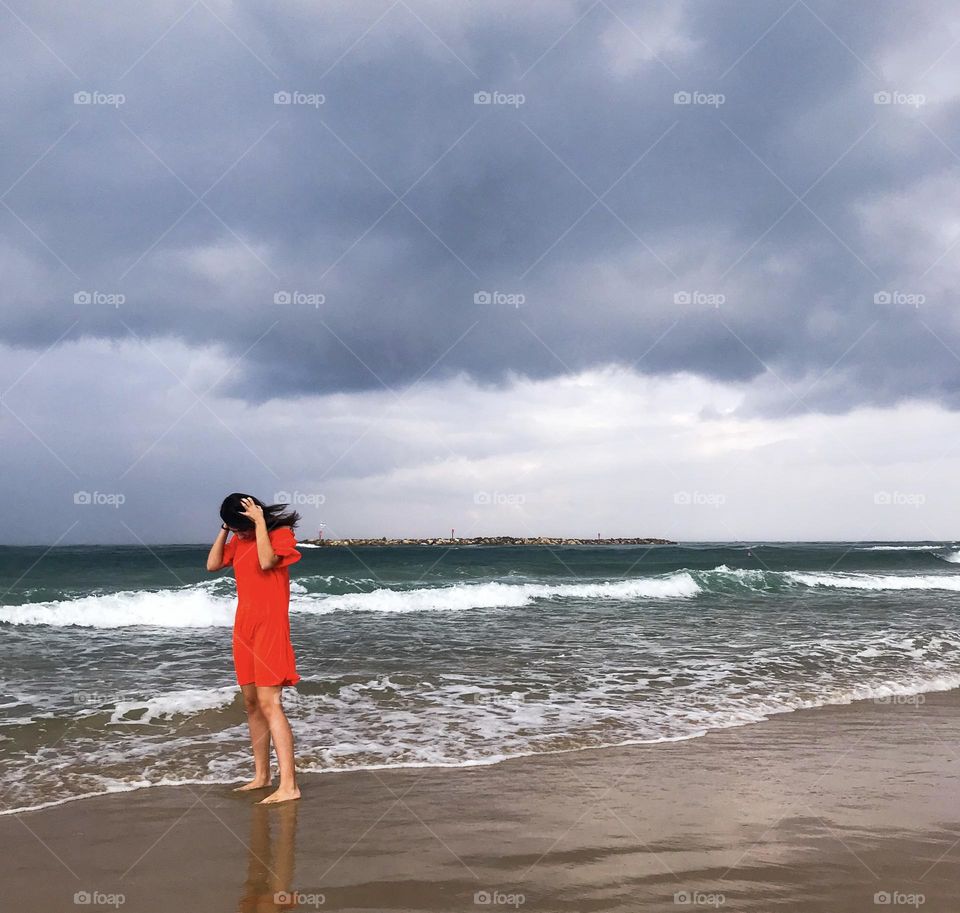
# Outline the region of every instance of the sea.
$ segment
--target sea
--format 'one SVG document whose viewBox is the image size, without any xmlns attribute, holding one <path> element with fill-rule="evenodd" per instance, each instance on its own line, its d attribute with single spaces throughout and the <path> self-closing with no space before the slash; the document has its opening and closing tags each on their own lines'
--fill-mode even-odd
<svg viewBox="0 0 960 913">
<path fill-rule="evenodd" d="M 301 547 L 303 560 L 291 567 L 291 628 L 301 682 L 283 698 L 295 735 L 299 771 L 326 773 L 395 767 L 470 767 L 531 755 L 700 738 L 712 730 L 758 724 L 775 714 L 864 700 L 892 703 L 922 702 L 924 693 L 960 687 L 960 544 L 951 542 L 810 543 L 692 543 L 652 546 Z M 247 729 L 232 670 L 231 637 L 236 592 L 231 572 L 205 572 L 206 546 L 0 547 L 0 814 L 105 794 L 172 784 L 230 784 L 251 776 Z"/>
</svg>

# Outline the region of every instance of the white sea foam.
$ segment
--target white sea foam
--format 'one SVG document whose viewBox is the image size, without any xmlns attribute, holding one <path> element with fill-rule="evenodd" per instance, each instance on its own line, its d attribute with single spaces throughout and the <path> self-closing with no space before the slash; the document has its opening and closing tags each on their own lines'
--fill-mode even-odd
<svg viewBox="0 0 960 913">
<path fill-rule="evenodd" d="M 98 628 L 116 628 L 128 626 L 156 626 L 178 628 L 229 626 L 233 625 L 234 603 L 230 598 L 211 595 L 208 587 L 198 585 L 172 590 L 142 591 L 123 591 L 111 594 L 90 595 L 74 599 L 0 607 L 0 621 L 16 625 L 47 625 L 57 627 L 76 626 Z"/>
<path fill-rule="evenodd" d="M 409 612 L 521 607 L 536 599 L 571 598 L 623 600 L 637 598 L 682 598 L 696 595 L 701 589 L 688 573 L 680 572 L 668 576 L 587 584 L 508 584 L 496 582 L 420 588 L 401 590 L 385 588 L 373 591 L 340 595 L 309 594 L 301 584 L 292 585 L 291 611 L 312 614 L 326 614 L 336 611 Z M 119 592 L 107 595 L 92 595 L 75 599 L 0 607 L 0 622 L 18 625 L 74 626 L 104 628 L 151 625 L 170 628 L 228 626 L 233 625 L 234 601 L 231 597 L 213 595 L 205 583 L 173 590 Z"/>
<path fill-rule="evenodd" d="M 940 545 L 931 545 L 875 545 L 858 547 L 856 551 L 933 551 L 945 547 Z"/>
<path fill-rule="evenodd" d="M 697 595 L 701 589 L 689 573 L 677 572 L 668 576 L 596 583 L 570 584 L 508 584 L 496 582 L 420 588 L 407 590 L 379 589 L 372 592 L 325 596 L 309 600 L 298 600 L 292 607 L 294 611 L 324 613 L 339 610 L 389 612 L 448 611 L 484 608 L 505 608 L 525 606 L 537 599 L 570 598 L 624 600 L 639 598 L 685 598 Z"/>
<path fill-rule="evenodd" d="M 119 724 L 146 724 L 157 718 L 169 719 L 177 716 L 194 714 L 206 710 L 217 709 L 228 706 L 234 702 L 239 691 L 234 685 L 213 689 L 188 689 L 171 692 L 140 701 L 133 700 L 117 702 L 110 719 L 110 723 Z"/>
<path fill-rule="evenodd" d="M 826 587 L 874 591 L 925 590 L 937 590 L 960 591 L 960 575 L 946 574 L 920 575 L 885 575 L 842 573 L 812 573 L 786 572 L 785 576 L 789 579 L 811 587 Z"/>
<path fill-rule="evenodd" d="M 695 710 L 689 706 L 664 707 L 649 721 L 634 720 L 634 736 L 610 739 L 592 739 L 582 744 L 557 747 L 549 740 L 538 740 L 532 732 L 548 721 L 561 731 L 590 719 L 621 718 L 628 708 L 622 705 L 604 709 L 603 703 L 581 700 L 558 704 L 552 694 L 540 706 L 518 701 L 516 707 L 505 707 L 503 703 L 453 704 L 460 708 L 458 732 L 482 736 L 471 746 L 459 737 L 448 743 L 436 736 L 447 727 L 435 728 L 426 709 L 415 716 L 401 711 L 395 720 L 382 706 L 369 721 L 379 723 L 376 729 L 368 728 L 362 716 L 352 720 L 363 728 L 354 729 L 343 715 L 351 704 L 363 706 L 365 692 L 382 690 L 384 679 L 344 687 L 325 726 L 300 725 L 299 715 L 310 713 L 309 698 L 294 710 L 300 772 L 331 774 L 362 770 L 445 768 L 468 768 L 492 765 L 515 758 L 675 742 L 702 737 L 713 731 L 760 723 L 776 715 L 826 706 L 846 705 L 865 700 L 878 701 L 960 688 L 960 674 L 944 673 L 900 681 L 893 680 L 826 688 L 818 696 L 801 698 L 796 694 L 753 694 L 747 699 L 737 698 L 710 709 Z M 218 758 L 207 766 L 206 775 L 171 775 L 166 765 L 155 770 L 149 767 L 149 752 L 140 752 L 149 769 L 123 774 L 87 773 L 87 782 L 99 787 L 61 796 L 41 789 L 34 800 L 21 789 L 22 805 L 0 810 L 0 816 L 54 806 L 86 798 L 159 786 L 230 784 L 244 781 L 248 763 L 244 726 L 203 736 L 218 743 Z M 129 708 L 148 708 L 156 718 L 189 714 L 220 705 L 237 693 L 235 688 L 170 692 L 140 703 L 129 702 Z M 161 742 L 164 757 L 176 752 L 170 736 L 164 735 Z M 451 686 L 447 698 L 455 699 L 469 693 L 461 687 Z M 106 763 L 117 756 L 107 753 L 101 759 Z M 643 703 L 634 706 L 632 713 L 644 710 Z M 503 698 L 514 700 L 522 695 L 512 694 Z M 97 760 L 85 755 L 87 764 Z M 603 698 L 603 688 L 595 697 Z"/>
</svg>

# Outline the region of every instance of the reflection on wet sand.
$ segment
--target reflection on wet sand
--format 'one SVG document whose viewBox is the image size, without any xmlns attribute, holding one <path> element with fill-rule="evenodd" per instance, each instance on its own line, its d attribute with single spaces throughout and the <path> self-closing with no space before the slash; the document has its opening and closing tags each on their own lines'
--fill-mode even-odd
<svg viewBox="0 0 960 913">
<path fill-rule="evenodd" d="M 263 911 L 289 910 L 296 905 L 296 896 L 292 889 L 295 861 L 295 845 L 299 802 L 290 802 L 272 808 L 253 804 L 250 810 L 250 837 L 247 846 L 247 873 L 238 907 L 239 913 L 251 913 Z"/>
</svg>

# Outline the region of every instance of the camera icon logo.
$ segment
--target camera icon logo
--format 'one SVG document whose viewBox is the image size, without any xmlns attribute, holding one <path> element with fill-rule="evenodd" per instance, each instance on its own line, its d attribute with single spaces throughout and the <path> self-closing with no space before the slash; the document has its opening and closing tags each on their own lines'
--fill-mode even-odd
<svg viewBox="0 0 960 913">
<path fill-rule="evenodd" d="M 474 93 L 474 104 L 483 105 L 488 105 L 492 103 L 492 94 L 487 91 L 482 91 Z"/>
<path fill-rule="evenodd" d="M 892 294 L 888 291 L 881 291 L 874 294 L 874 304 L 890 304 L 892 301 Z"/>
<path fill-rule="evenodd" d="M 475 304 L 490 304 L 492 301 L 492 294 L 487 291 L 479 291 L 474 294 L 473 299 Z"/>
<path fill-rule="evenodd" d="M 481 890 L 474 893 L 474 903 L 480 905 L 488 905 L 492 903 L 492 896 L 490 892 Z"/>
<path fill-rule="evenodd" d="M 279 503 L 288 504 L 292 503 L 292 496 L 290 492 L 286 491 L 279 491 L 274 493 L 274 503 Z"/>
<path fill-rule="evenodd" d="M 92 299 L 91 293 L 87 291 L 79 291 L 74 294 L 73 298 L 74 304 L 83 305 L 91 303 Z"/>
<path fill-rule="evenodd" d="M 292 102 L 292 96 L 290 92 L 286 91 L 278 91 L 273 95 L 274 104 L 279 105 L 290 105 Z"/>
<path fill-rule="evenodd" d="M 692 901 L 691 894 L 687 891 L 681 891 L 674 894 L 674 903 L 676 904 L 689 905 Z"/>
<path fill-rule="evenodd" d="M 92 102 L 92 96 L 90 92 L 86 91 L 79 91 L 74 93 L 73 99 L 75 104 L 80 105 L 90 105 Z"/>
<path fill-rule="evenodd" d="M 689 105 L 692 101 L 692 96 L 690 92 L 681 90 L 675 93 L 673 97 L 674 104 L 681 105 Z"/>
<path fill-rule="evenodd" d="M 92 494 L 88 491 L 78 491 L 74 493 L 73 498 L 74 504 L 79 505 L 88 505 L 92 503 Z"/>
<path fill-rule="evenodd" d="M 80 905 L 87 905 L 92 903 L 92 896 L 90 892 L 86 891 L 79 891 L 74 894 L 74 903 Z"/>
<path fill-rule="evenodd" d="M 675 304 L 690 304 L 692 299 L 689 291 L 679 291 L 674 294 L 673 299 Z"/>
<path fill-rule="evenodd" d="M 279 305 L 290 304 L 292 300 L 292 297 L 290 291 L 279 291 L 274 294 L 274 303 Z"/>
</svg>

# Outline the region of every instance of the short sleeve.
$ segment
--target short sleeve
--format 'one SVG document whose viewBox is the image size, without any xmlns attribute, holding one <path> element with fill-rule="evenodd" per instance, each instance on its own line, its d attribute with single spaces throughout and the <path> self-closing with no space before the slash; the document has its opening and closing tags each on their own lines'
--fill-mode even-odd
<svg viewBox="0 0 960 913">
<path fill-rule="evenodd" d="M 236 551 L 237 545 L 237 536 L 233 535 L 225 545 L 223 551 L 223 566 L 232 566 Z"/>
<path fill-rule="evenodd" d="M 288 527 L 282 527 L 270 532 L 269 536 L 274 552 L 281 559 L 275 567 L 284 567 L 293 564 L 301 559 L 301 554 L 296 548 L 296 541 L 293 531 Z"/>
</svg>

